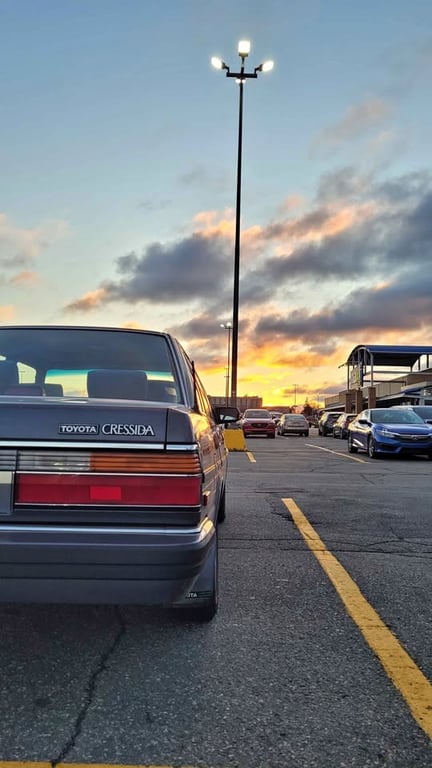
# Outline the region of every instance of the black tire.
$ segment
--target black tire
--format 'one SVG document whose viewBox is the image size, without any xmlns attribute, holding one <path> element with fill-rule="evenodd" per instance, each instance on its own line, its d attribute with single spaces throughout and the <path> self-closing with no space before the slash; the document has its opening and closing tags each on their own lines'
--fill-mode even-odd
<svg viewBox="0 0 432 768">
<path fill-rule="evenodd" d="M 305 431 L 307 432 L 304 432 L 304 436 L 307 437 L 309 436 L 309 431 Z"/>
<path fill-rule="evenodd" d="M 371 435 L 368 440 L 367 447 L 367 451 L 369 458 L 374 459 L 376 459 L 378 455 L 376 449 L 376 445 L 375 441 Z"/>
<path fill-rule="evenodd" d="M 270 435 L 269 433 L 268 438 L 273 439 L 275 438 L 275 433 L 271 434 Z"/>
<path fill-rule="evenodd" d="M 218 524 L 223 523 L 226 517 L 226 491 L 224 486 L 220 499 L 217 516 L 217 522 Z"/>
<path fill-rule="evenodd" d="M 322 433 L 321 433 L 324 438 L 327 434 L 327 429 L 326 431 L 325 427 L 322 428 Z"/>
<path fill-rule="evenodd" d="M 353 445 L 352 438 L 350 434 L 348 437 L 348 446 L 347 444 L 348 452 L 351 453 L 356 453 L 358 452 L 358 448 Z"/>
</svg>

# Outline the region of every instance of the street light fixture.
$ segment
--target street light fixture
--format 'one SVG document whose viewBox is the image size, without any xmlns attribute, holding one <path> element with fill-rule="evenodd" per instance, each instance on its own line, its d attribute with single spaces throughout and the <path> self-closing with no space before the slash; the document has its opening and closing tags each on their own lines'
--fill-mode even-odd
<svg viewBox="0 0 432 768">
<path fill-rule="evenodd" d="M 240 266 L 240 232 L 241 198 L 242 146 L 243 122 L 243 87 L 246 79 L 257 79 L 259 72 L 267 72 L 273 69 L 273 61 L 267 61 L 254 68 L 253 72 L 245 72 L 245 60 L 250 53 L 251 43 L 245 39 L 238 42 L 238 53 L 241 59 L 240 72 L 232 72 L 227 64 L 220 57 L 212 57 L 211 62 L 215 68 L 226 71 L 226 77 L 234 78 L 239 85 L 239 110 L 238 133 L 237 176 L 235 235 L 233 302 L 232 345 L 231 368 L 231 396 L 235 405 L 237 394 L 238 345 L 239 315 L 239 288 Z"/>
<path fill-rule="evenodd" d="M 230 373 L 231 351 L 231 333 L 233 327 L 231 321 L 226 323 L 221 323 L 220 326 L 228 331 L 227 359 L 226 389 L 225 393 L 226 401 L 226 405 L 229 405 L 230 380 Z"/>
</svg>

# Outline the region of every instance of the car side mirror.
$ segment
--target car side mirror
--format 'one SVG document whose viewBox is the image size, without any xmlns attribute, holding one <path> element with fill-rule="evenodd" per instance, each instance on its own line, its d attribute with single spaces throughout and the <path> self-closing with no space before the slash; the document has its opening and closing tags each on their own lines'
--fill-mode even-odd
<svg viewBox="0 0 432 768">
<path fill-rule="evenodd" d="M 220 424 L 224 424 L 237 422 L 240 418 L 240 412 L 238 408 L 233 406 L 213 406 L 214 413 L 216 422 Z"/>
<path fill-rule="evenodd" d="M 368 426 L 370 423 L 367 419 L 361 418 L 363 419 L 359 419 L 358 422 L 359 424 L 364 426 Z"/>
</svg>

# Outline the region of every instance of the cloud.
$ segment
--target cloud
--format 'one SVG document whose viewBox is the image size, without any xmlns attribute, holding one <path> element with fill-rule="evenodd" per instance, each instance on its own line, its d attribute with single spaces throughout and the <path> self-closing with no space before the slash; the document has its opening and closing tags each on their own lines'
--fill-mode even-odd
<svg viewBox="0 0 432 768">
<path fill-rule="evenodd" d="M 180 183 L 186 186 L 193 185 L 198 185 L 200 186 L 208 180 L 208 175 L 206 171 L 203 166 L 197 166 L 188 172 L 181 175 L 179 178 Z"/>
<path fill-rule="evenodd" d="M 153 212 L 167 209 L 169 207 L 172 205 L 172 200 L 168 199 L 162 199 L 156 200 L 151 198 L 142 200 L 138 205 L 139 208 L 144 210 L 148 212 Z"/>
<path fill-rule="evenodd" d="M 229 181 L 226 176 L 220 175 L 212 175 L 203 165 L 196 165 L 187 172 L 179 176 L 179 183 L 186 188 L 193 187 L 206 188 L 218 192 L 225 190 L 228 186 Z"/>
<path fill-rule="evenodd" d="M 71 302 L 65 307 L 65 311 L 81 311 L 85 312 L 90 310 L 97 309 L 105 303 L 107 295 L 105 288 L 98 288 L 85 294 L 81 298 Z"/>
<path fill-rule="evenodd" d="M 399 99 L 412 91 L 424 87 L 424 82 L 429 83 L 432 73 L 432 38 L 418 40 L 405 40 L 403 44 L 397 43 L 386 49 L 376 62 L 380 71 L 386 75 L 387 83 L 382 89 L 392 97 Z"/>
<path fill-rule="evenodd" d="M 39 281 L 39 277 L 36 272 L 28 270 L 26 271 L 22 271 L 10 278 L 9 283 L 16 286 L 31 286 Z"/>
<path fill-rule="evenodd" d="M 365 342 L 398 332 L 401 337 L 418 332 L 422 339 L 432 336 L 432 272 L 430 268 L 432 249 L 432 176 L 424 170 L 384 180 L 369 174 L 359 174 L 350 166 L 322 177 L 317 187 L 317 194 L 309 210 L 284 210 L 276 220 L 251 227 L 242 234 L 239 335 L 242 364 L 254 366 L 257 362 L 277 370 L 301 367 L 310 370 L 339 363 L 341 345 Z M 116 278 L 108 280 L 69 304 L 66 310 L 83 312 L 102 308 L 111 303 L 122 302 L 129 307 L 140 303 L 178 308 L 178 319 L 168 330 L 187 343 L 200 365 L 212 369 L 223 364 L 227 337 L 218 326 L 232 316 L 233 259 L 232 216 L 229 212 L 206 211 L 195 216 L 193 234 L 168 243 L 154 243 L 137 252 L 128 253 L 115 260 Z"/>
<path fill-rule="evenodd" d="M 0 307 L 0 322 L 8 322 L 14 319 L 16 314 L 15 306 L 11 305 L 4 305 Z"/>
<path fill-rule="evenodd" d="M 29 265 L 44 250 L 67 235 L 69 231 L 67 222 L 60 220 L 48 221 L 36 227 L 24 228 L 13 224 L 5 213 L 0 213 L 0 266 L 7 269 Z"/>
<path fill-rule="evenodd" d="M 225 238 L 217 233 L 211 237 L 199 232 L 172 244 L 153 243 L 146 248 L 140 256 L 135 251 L 116 259 L 116 269 L 119 276 L 118 280 L 107 280 L 95 290 L 68 304 L 65 309 L 71 311 L 87 311 L 112 302 L 127 302 L 133 304 L 144 300 L 152 304 L 164 302 L 175 304 L 198 302 L 211 299 L 217 294 L 223 293 L 231 277 L 231 255 Z"/>
<path fill-rule="evenodd" d="M 297 309 L 285 315 L 267 316 L 258 322 L 253 332 L 260 338 L 270 338 L 274 341 L 282 338 L 299 341 L 309 345 L 324 342 L 330 337 L 351 337 L 361 332 L 363 336 L 382 331 L 404 331 L 426 327 L 432 328 L 432 275 L 418 275 L 407 281 L 395 282 L 381 288 L 362 288 L 351 292 L 345 299 L 334 305 L 317 312 L 310 312 L 306 309 Z"/>
<path fill-rule="evenodd" d="M 378 98 L 371 98 L 348 108 L 342 118 L 330 125 L 322 131 L 314 142 L 314 146 L 333 145 L 357 139 L 365 134 L 378 127 L 392 115 L 392 106 L 387 102 Z"/>
</svg>

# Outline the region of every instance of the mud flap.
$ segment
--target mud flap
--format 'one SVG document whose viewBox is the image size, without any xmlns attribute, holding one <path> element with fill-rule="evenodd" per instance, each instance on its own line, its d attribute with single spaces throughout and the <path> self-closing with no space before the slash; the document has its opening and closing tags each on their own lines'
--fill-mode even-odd
<svg viewBox="0 0 432 768">
<path fill-rule="evenodd" d="M 192 584 L 184 596 L 174 603 L 173 607 L 194 609 L 217 602 L 218 596 L 218 549 L 217 532 L 216 530 L 213 539 L 208 555 L 200 573 L 196 576 Z"/>
</svg>

